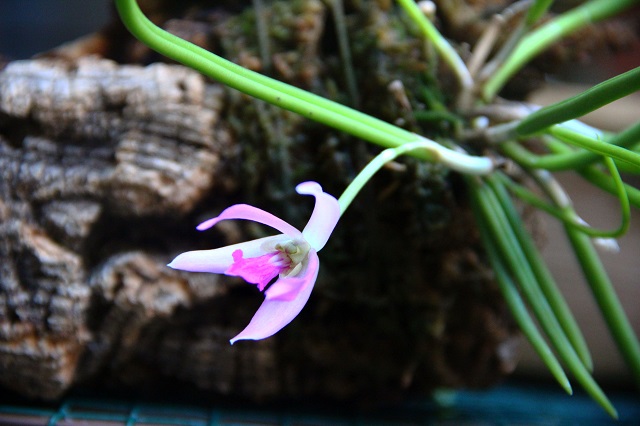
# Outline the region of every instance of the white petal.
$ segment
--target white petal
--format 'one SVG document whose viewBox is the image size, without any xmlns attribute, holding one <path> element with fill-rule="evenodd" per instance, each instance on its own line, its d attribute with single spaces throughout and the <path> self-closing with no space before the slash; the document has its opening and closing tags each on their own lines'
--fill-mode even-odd
<svg viewBox="0 0 640 426">
<path fill-rule="evenodd" d="M 233 263 L 232 253 L 238 249 L 242 251 L 245 258 L 257 257 L 264 254 L 275 251 L 275 245 L 281 243 L 290 239 L 290 237 L 282 234 L 277 235 L 231 245 L 216 249 L 191 251 L 180 254 L 168 265 L 170 268 L 194 272 L 225 273 Z"/>
</svg>

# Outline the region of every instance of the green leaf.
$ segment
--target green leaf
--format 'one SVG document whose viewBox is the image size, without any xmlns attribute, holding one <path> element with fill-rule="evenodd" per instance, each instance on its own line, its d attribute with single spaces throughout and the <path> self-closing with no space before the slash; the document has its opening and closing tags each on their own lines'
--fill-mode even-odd
<svg viewBox="0 0 640 426">
<path fill-rule="evenodd" d="M 521 121 L 516 128 L 518 135 L 523 136 L 535 133 L 553 125 L 581 117 L 614 101 L 640 90 L 640 66 L 603 82 L 575 96 L 537 110 Z"/>
<path fill-rule="evenodd" d="M 469 178 L 470 192 L 480 212 L 494 242 L 510 271 L 519 285 L 522 293 L 532 309 L 538 321 L 546 333 L 564 364 L 589 395 L 614 418 L 618 416 L 616 410 L 602 390 L 592 377 L 575 351 L 572 346 L 541 289 L 531 266 L 503 209 L 497 197 L 489 185 L 477 179 Z"/>
</svg>

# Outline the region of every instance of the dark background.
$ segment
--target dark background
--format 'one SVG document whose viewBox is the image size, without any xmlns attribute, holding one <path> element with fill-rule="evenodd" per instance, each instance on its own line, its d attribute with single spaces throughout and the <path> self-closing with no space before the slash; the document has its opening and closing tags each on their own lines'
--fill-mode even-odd
<svg viewBox="0 0 640 426">
<path fill-rule="evenodd" d="M 35 54 L 55 47 L 62 43 L 93 32 L 108 22 L 111 16 L 111 0 L 0 0 L 0 55 L 10 59 L 23 59 L 28 58 Z"/>
</svg>

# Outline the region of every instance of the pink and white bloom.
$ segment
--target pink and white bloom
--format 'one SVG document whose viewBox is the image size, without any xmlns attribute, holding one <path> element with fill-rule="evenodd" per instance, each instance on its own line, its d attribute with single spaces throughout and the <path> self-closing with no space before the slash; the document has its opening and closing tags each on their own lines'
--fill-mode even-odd
<svg viewBox="0 0 640 426">
<path fill-rule="evenodd" d="M 188 271 L 218 273 L 240 277 L 256 286 L 262 292 L 274 278 L 278 277 L 276 281 L 264 291 L 265 299 L 246 328 L 231 340 L 231 344 L 238 340 L 259 340 L 273 335 L 287 325 L 297 316 L 309 299 L 319 271 L 319 261 L 317 253 L 324 247 L 340 216 L 340 208 L 337 199 L 324 192 L 318 183 L 310 181 L 299 184 L 295 189 L 299 194 L 314 195 L 316 202 L 311 217 L 302 232 L 281 219 L 261 209 L 245 204 L 234 205 L 224 210 L 221 214 L 198 225 L 197 229 L 202 231 L 210 228 L 222 220 L 235 219 L 252 220 L 272 227 L 281 232 L 281 234 L 210 250 L 191 251 L 180 254 L 168 266 L 172 268 Z"/>
</svg>

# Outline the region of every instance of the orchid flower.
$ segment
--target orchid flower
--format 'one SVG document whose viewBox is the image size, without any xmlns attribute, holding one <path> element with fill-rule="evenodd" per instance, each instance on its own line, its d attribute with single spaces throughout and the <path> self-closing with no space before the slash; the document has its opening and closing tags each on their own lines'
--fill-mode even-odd
<svg viewBox="0 0 640 426">
<path fill-rule="evenodd" d="M 256 284 L 260 291 L 264 291 L 265 299 L 246 328 L 231 340 L 231 344 L 238 340 L 258 340 L 272 336 L 292 321 L 299 313 L 308 301 L 319 271 L 319 261 L 317 253 L 323 248 L 336 225 L 340 215 L 340 208 L 337 199 L 323 191 L 318 183 L 310 181 L 297 185 L 296 190 L 299 194 L 314 195 L 316 202 L 311 217 L 302 232 L 281 219 L 261 209 L 245 204 L 234 205 L 224 210 L 221 214 L 198 225 L 197 229 L 202 231 L 210 228 L 222 220 L 235 219 L 252 220 L 272 227 L 281 232 L 281 234 L 210 250 L 191 251 L 180 254 L 167 266 L 176 269 L 194 272 L 206 272 L 238 276 L 252 284 Z M 277 277 L 276 281 L 267 288 L 268 284 Z"/>
</svg>

